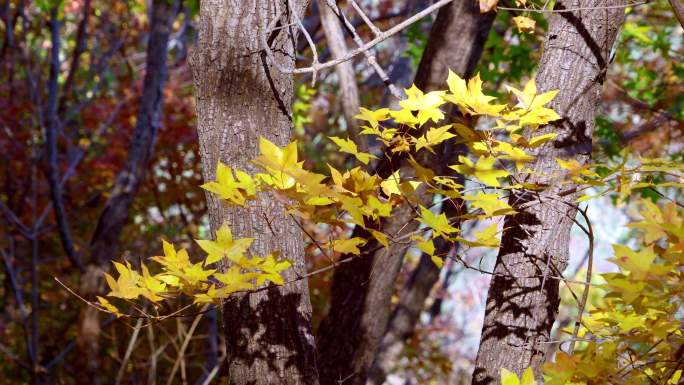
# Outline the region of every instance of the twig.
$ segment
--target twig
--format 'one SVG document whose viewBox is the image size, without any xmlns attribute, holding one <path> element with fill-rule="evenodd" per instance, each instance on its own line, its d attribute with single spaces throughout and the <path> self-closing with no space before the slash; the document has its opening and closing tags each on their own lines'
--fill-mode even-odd
<svg viewBox="0 0 684 385">
<path fill-rule="evenodd" d="M 138 338 L 140 330 L 142 325 L 143 320 L 142 318 L 137 320 L 134 330 L 132 334 L 120 367 L 115 380 L 115 385 L 119 385 L 123 377 L 127 365 L 132 353 Z"/>
<path fill-rule="evenodd" d="M 585 282 L 588 284 L 591 282 L 593 266 L 594 238 L 591 222 L 588 218 L 585 207 L 585 210 L 578 210 L 584 217 L 587 224 L 587 227 L 589 243 L 587 270 Z M 582 321 L 583 314 L 588 300 L 590 286 L 586 285 L 584 289 L 578 311 L 579 312 L 572 336 L 572 341 L 569 347 L 569 354 L 572 355 L 575 347 L 575 340 L 577 339 Z"/>
<path fill-rule="evenodd" d="M 208 304 L 203 306 L 200 313 L 195 317 L 178 352 L 178 356 L 175 362 L 168 379 L 165 385 L 171 385 L 173 381 L 176 372 L 180 363 L 184 358 L 184 353 L 201 319 L 203 314 L 208 310 L 209 306 Z"/>
</svg>

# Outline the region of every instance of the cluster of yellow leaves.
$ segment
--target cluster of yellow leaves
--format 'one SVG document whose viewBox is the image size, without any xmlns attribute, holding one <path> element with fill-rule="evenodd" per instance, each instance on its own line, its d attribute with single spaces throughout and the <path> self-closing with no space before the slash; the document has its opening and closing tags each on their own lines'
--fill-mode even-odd
<svg viewBox="0 0 684 385">
<path fill-rule="evenodd" d="M 142 261 L 138 270 L 128 262 L 123 263 L 113 262 L 119 277 L 104 273 L 110 290 L 107 296 L 127 300 L 135 300 L 142 297 L 156 304 L 166 299 L 176 298 L 181 295 L 186 295 L 194 299 L 195 304 L 215 302 L 236 292 L 253 290 L 269 282 L 281 286 L 284 282 L 281 272 L 292 266 L 289 261 L 277 259 L 278 254 L 274 253 L 264 257 L 248 256 L 253 239 L 249 238 L 233 239 L 230 228 L 224 223 L 216 232 L 216 240 L 196 240 L 201 249 L 206 253 L 206 257 L 196 262 L 192 262 L 187 250 L 183 249 L 178 250 L 170 243 L 163 241 L 163 255 L 149 258 L 157 263 L 159 272 L 155 274 L 150 274 L 150 268 Z M 98 297 L 98 301 L 104 310 L 121 316 L 119 309 L 105 298 Z M 225 272 L 219 272 L 214 267 L 216 262 L 228 262 L 232 264 Z"/>
<path fill-rule="evenodd" d="M 466 237 L 459 237 L 459 230 L 450 220 L 488 219 L 496 216 L 513 214 L 516 210 L 507 203 L 506 188 L 517 188 L 509 183 L 511 165 L 520 170 L 535 158 L 525 150 L 539 146 L 555 137 L 549 134 L 530 138 L 521 134 L 523 128 L 534 129 L 560 117 L 546 105 L 557 95 L 555 91 L 538 94 L 533 80 L 529 81 L 522 91 L 509 87 L 518 104 L 498 103 L 494 96 L 485 95 L 479 74 L 467 81 L 450 71 L 447 82 L 448 90 L 424 92 L 414 86 L 406 90 L 407 97 L 399 103 L 399 109 L 360 110 L 357 118 L 364 122 L 362 134 L 371 136 L 384 145 L 383 156 L 399 156 L 412 166 L 411 177 L 404 177 L 399 170 L 383 176 L 368 172 L 366 168 L 380 153 L 363 152 L 350 138 L 329 137 L 339 150 L 356 158 L 362 165 L 343 171 L 330 166 L 328 176 L 307 170 L 298 156 L 296 141 L 281 147 L 263 137 L 259 143 L 260 155 L 253 161 L 262 171 L 252 175 L 219 162 L 216 168 L 215 179 L 203 184 L 202 188 L 218 196 L 225 204 L 242 206 L 267 191 L 286 204 L 288 212 L 292 217 L 343 229 L 351 225 L 363 227 L 384 248 L 396 241 L 391 235 L 378 231 L 384 219 L 391 216 L 395 207 L 407 201 L 417 211 L 414 220 L 421 223 L 420 229 L 412 235 L 415 247 L 430 255 L 439 266 L 443 260 L 435 254 L 434 239 L 441 238 L 449 242 L 461 242 L 464 246 L 498 248 L 500 232 L 495 224 Z M 290 266 L 290 262 L 277 260 L 277 253 L 262 257 L 249 255 L 252 238 L 234 239 L 229 228 L 225 225 L 216 231 L 216 239 L 196 241 L 205 255 L 193 262 L 185 249 L 175 250 L 171 244 L 164 242 L 164 256 L 151 258 L 160 267 L 155 275 L 144 263 L 136 270 L 129 264 L 115 264 L 119 277 L 107 276 L 111 296 L 133 301 L 142 297 L 154 303 L 182 294 L 190 296 L 198 303 L 212 302 L 236 292 L 253 290 L 267 282 L 284 284 L 281 273 Z M 421 151 L 435 152 L 435 148 L 447 139 L 467 145 L 472 151 L 470 156 L 459 156 L 449 167 L 476 184 L 475 192 L 466 194 L 463 186 L 447 176 L 435 175 L 434 171 L 420 164 L 415 155 Z M 472 209 L 460 218 L 452 218 L 420 204 L 417 194 L 419 189 L 451 199 L 461 199 Z M 464 114 L 490 117 L 496 124 L 487 129 L 474 129 L 464 125 L 445 122 L 444 107 L 450 103 Z M 320 242 L 318 246 L 333 254 L 360 254 L 368 239 L 343 237 Z M 120 314 L 113 305 L 103 298 L 99 303 L 105 309 Z M 220 273 L 214 265 L 219 262 L 226 266 Z"/>
<path fill-rule="evenodd" d="M 589 342 L 580 343 L 579 348 L 572 356 L 562 352 L 558 353 L 554 362 L 546 365 L 547 385 L 608 383 L 615 384 L 643 384 L 652 383 L 674 385 L 679 383 L 684 369 L 681 365 L 684 346 L 684 335 L 682 331 L 681 309 L 684 301 L 684 211 L 673 201 L 659 206 L 649 200 L 640 200 L 642 219 L 627 225 L 639 232 L 641 241 L 637 249 L 621 245 L 614 245 L 614 256 L 612 260 L 619 268 L 619 272 L 602 274 L 605 284 L 601 286 L 603 293 L 599 302 L 595 304 L 583 321 L 579 337 Z"/>
</svg>

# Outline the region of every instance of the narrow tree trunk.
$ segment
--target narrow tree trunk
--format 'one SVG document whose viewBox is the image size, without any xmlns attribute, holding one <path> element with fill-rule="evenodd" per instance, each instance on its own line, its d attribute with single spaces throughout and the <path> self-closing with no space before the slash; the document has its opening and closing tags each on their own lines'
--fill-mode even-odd
<svg viewBox="0 0 684 385">
<path fill-rule="evenodd" d="M 281 1 L 280 7 L 289 17 L 283 17 L 273 31 L 266 31 L 268 23 L 282 15 L 276 15 L 273 0 L 231 1 L 207 0 L 200 3 L 199 40 L 191 62 L 196 90 L 198 117 L 198 132 L 204 177 L 209 180 L 214 178 L 216 165 L 219 160 L 232 167 L 254 172 L 256 167 L 249 161 L 259 155 L 258 144 L 261 135 L 281 146 L 289 144 L 291 132 L 291 105 L 293 94 L 293 76 L 279 73 L 262 49 L 261 36 L 265 35 L 274 52 L 274 58 L 284 67 L 293 67 L 296 28 L 281 28 L 294 22 L 290 12 L 296 12 L 301 17 L 308 1 Z M 223 309 L 224 330 L 228 352 L 228 368 L 231 384 L 317 384 L 314 341 L 310 329 L 311 308 L 307 280 L 301 280 L 295 283 L 255 294 L 234 296 L 226 300 Z M 241 208 L 228 207 L 211 194 L 207 194 L 211 226 L 215 231 L 225 220 L 236 236 L 257 238 L 252 249 L 258 256 L 277 251 L 294 265 L 284 273 L 286 281 L 306 273 L 301 232 L 286 214 L 282 204 L 273 197 L 264 197 Z"/>
<path fill-rule="evenodd" d="M 558 123 L 540 128 L 534 135 L 556 132 L 560 137 L 537 150 L 536 159 L 530 166 L 534 173 L 519 175 L 520 180 L 530 183 L 548 184 L 548 189 L 533 196 L 523 192 L 511 195 L 510 204 L 515 207 L 537 199 L 542 203 L 529 205 L 517 214 L 506 218 L 504 234 L 487 300 L 485 320 L 473 380 L 474 385 L 498 384 L 501 367 L 520 373 L 531 365 L 540 379 L 539 367 L 545 360 L 550 331 L 556 318 L 559 302 L 559 281 L 547 277 L 559 275 L 567 265 L 570 232 L 576 212 L 576 193 L 563 194 L 572 186 L 558 184 L 564 173 L 554 158 L 573 159 L 585 165 L 590 159 L 595 117 L 611 49 L 624 18 L 624 8 L 557 13 L 551 15 L 548 34 L 536 80 L 539 93 L 559 88 L 559 94 L 549 105 L 564 118 Z M 601 7 L 624 4 L 623 0 L 561 0 L 556 3 L 555 10 L 583 7 Z"/>
<path fill-rule="evenodd" d="M 495 18 L 495 12 L 481 14 L 476 3 L 467 1 L 456 1 L 450 5 L 441 9 L 432 28 L 427 46 L 416 75 L 416 84 L 427 91 L 444 88 L 449 68 L 465 79 L 471 76 L 483 51 L 486 40 Z M 439 278 L 440 270 L 432 261 L 430 256 L 423 254 L 418 265 L 402 290 L 399 301 L 395 307 L 379 347 L 375 361 L 370 371 L 367 385 L 383 384 L 387 374 L 403 352 L 406 340 L 412 335 L 421 312 L 432 288 Z M 464 150 L 454 146 L 449 142 L 440 148 L 441 164 L 447 164 L 458 157 L 455 153 Z M 446 201 L 443 210 L 450 218 L 458 215 L 461 207 Z M 449 252 L 450 245 L 440 240 L 435 244 L 437 256 Z"/>
<path fill-rule="evenodd" d="M 381 340 L 387 329 L 390 316 L 390 300 L 407 245 L 394 244 L 387 249 L 382 248 L 371 255 L 365 255 L 378 247 L 377 242 L 369 241 L 363 248 L 361 257 L 349 263 L 337 267 L 334 273 L 329 314 L 323 320 L 317 334 L 319 351 L 319 372 L 323 384 L 334 384 L 343 379 L 345 384 L 362 384 L 366 382 L 369 368 L 375 360 Z M 445 88 L 449 68 L 466 77 L 472 72 L 483 50 L 487 35 L 494 18 L 494 13 L 481 15 L 473 2 L 455 1 L 452 5 L 442 8 L 439 12 L 429 38 L 428 44 L 415 78 L 415 85 L 425 91 Z M 415 316 L 405 320 L 402 313 L 401 331 L 392 332 L 387 342 L 380 351 L 383 355 L 372 369 L 372 381 L 382 381 L 392 362 L 401 351 L 404 338 L 415 326 Z M 396 237 L 414 231 L 418 225 L 413 219 L 414 213 L 408 204 L 395 209 L 390 219 L 383 224 L 382 230 Z M 428 267 L 429 271 L 415 283 L 424 287 L 432 287 L 440 274 L 436 267 Z M 429 288 L 411 299 L 411 313 L 417 313 L 416 307 L 422 307 Z M 384 157 L 376 169 L 379 175 L 386 177 L 394 171 Z M 438 173 L 444 171 L 439 156 L 424 160 L 423 165 L 436 169 Z M 421 194 L 422 205 L 429 205 L 433 195 Z M 411 167 L 403 167 L 402 178 L 410 178 Z M 362 236 L 362 230 L 357 229 L 357 235 Z"/>
<path fill-rule="evenodd" d="M 117 257 L 119 236 L 128 219 L 129 211 L 145 173 L 152 153 L 157 130 L 159 125 L 159 117 L 162 104 L 163 86 L 166 75 L 166 62 L 168 41 L 172 30 L 172 25 L 178 11 L 179 0 L 153 0 L 152 7 L 149 37 L 147 50 L 146 67 L 139 110 L 131 144 L 126 161 L 118 173 L 110 197 L 105 204 L 91 240 L 91 257 L 86 272 L 82 277 L 80 291 L 81 295 L 90 296 L 102 290 L 102 269 L 106 270 L 110 261 Z M 98 355 L 99 311 L 87 306 L 82 317 L 79 335 L 79 344 L 84 353 L 84 375 L 78 379 L 79 383 L 96 384 L 99 364 Z"/>
<path fill-rule="evenodd" d="M 339 64 L 335 68 L 338 77 L 338 81 L 341 95 L 340 96 L 342 106 L 349 133 L 354 135 L 357 141 L 365 141 L 365 136 L 358 135 L 358 125 L 357 120 L 353 118 L 359 111 L 359 94 L 354 70 L 353 59 Z M 333 59 L 344 57 L 347 53 L 347 47 L 344 32 L 340 21 L 333 10 L 327 4 L 325 0 L 317 0 L 321 22 L 325 35 L 327 44 L 332 54 Z M 366 148 L 366 144 L 362 144 L 360 148 Z"/>
</svg>

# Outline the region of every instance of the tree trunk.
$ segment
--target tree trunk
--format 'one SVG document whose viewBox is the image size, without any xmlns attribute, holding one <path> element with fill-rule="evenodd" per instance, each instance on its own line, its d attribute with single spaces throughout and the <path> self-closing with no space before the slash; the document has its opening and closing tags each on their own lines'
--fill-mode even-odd
<svg viewBox="0 0 684 385">
<path fill-rule="evenodd" d="M 360 103 L 358 90 L 354 68 L 353 60 L 349 60 L 335 66 L 341 95 L 340 96 L 342 107 L 349 134 L 354 136 L 358 143 L 366 141 L 365 135 L 359 135 L 358 123 L 354 116 L 359 113 L 359 107 Z M 348 52 L 343 29 L 340 21 L 335 13 L 327 4 L 325 0 L 317 0 L 321 22 L 325 35 L 327 44 L 331 52 L 333 59 L 344 57 Z M 364 143 L 360 145 L 360 149 L 367 149 L 367 145 Z"/>
<path fill-rule="evenodd" d="M 559 281 L 547 277 L 560 275 L 567 265 L 570 232 L 576 212 L 576 193 L 562 193 L 572 186 L 559 184 L 565 173 L 558 165 L 555 158 L 574 159 L 585 165 L 590 159 L 595 117 L 611 49 L 624 18 L 624 8 L 555 13 L 550 18 L 549 31 L 536 80 L 539 93 L 559 88 L 559 95 L 549 104 L 563 119 L 557 123 L 540 128 L 535 135 L 554 132 L 560 136 L 536 151 L 537 158 L 530 166 L 534 173 L 519 175 L 519 180 L 529 183 L 548 184 L 548 189 L 533 196 L 524 192 L 513 194 L 509 202 L 514 208 L 537 199 L 542 203 L 529 204 L 515 215 L 506 217 L 504 233 L 488 295 L 483 330 L 473 380 L 474 385 L 498 384 L 501 367 L 520 373 L 531 365 L 540 379 L 540 366 L 545 360 L 550 331 L 556 318 L 559 302 Z M 563 0 L 556 3 L 555 10 L 583 7 L 601 7 L 624 4 L 623 0 Z"/>
<path fill-rule="evenodd" d="M 361 257 L 336 268 L 334 273 L 329 314 L 323 320 L 317 334 L 319 351 L 319 372 L 322 384 L 334 384 L 343 379 L 345 384 L 364 384 L 369 374 L 368 370 L 375 360 L 381 340 L 387 329 L 390 316 L 390 300 L 407 245 L 394 243 L 387 249 L 382 248 L 371 255 L 366 255 L 379 246 L 375 241 L 369 241 L 362 249 Z M 433 26 L 425 52 L 415 78 L 416 86 L 425 91 L 445 88 L 449 68 L 462 75 L 470 75 L 482 52 L 487 35 L 494 18 L 494 13 L 481 15 L 473 2 L 457 1 L 441 9 Z M 387 371 L 401 350 L 404 338 L 413 328 L 416 318 L 402 319 L 402 330 L 390 336 L 392 341 L 383 342 L 382 356 L 373 370 L 373 381 L 384 379 Z M 417 222 L 413 220 L 414 213 L 409 205 L 400 205 L 382 227 L 383 231 L 396 237 L 412 232 L 417 228 Z M 415 284 L 431 287 L 440 275 L 436 266 Z M 387 157 L 383 157 L 375 172 L 385 178 L 394 171 Z M 415 313 L 418 306 L 422 308 L 428 289 L 411 300 L 411 312 Z M 423 162 L 424 166 L 444 171 L 439 157 L 431 157 Z M 432 194 L 421 194 L 422 205 L 428 205 L 432 200 Z M 412 168 L 404 166 L 401 176 L 408 178 Z M 357 229 L 355 236 L 364 236 L 361 229 Z M 443 147 L 439 153 L 447 153 Z"/>
<path fill-rule="evenodd" d="M 140 105 L 131 145 L 125 163 L 119 171 L 110 195 L 99 218 L 91 242 L 91 257 L 86 272 L 81 279 L 80 294 L 88 297 L 103 290 L 102 271 L 107 269 L 109 262 L 117 256 L 119 236 L 128 219 L 128 213 L 147 168 L 153 149 L 162 104 L 163 86 L 166 76 L 166 62 L 168 41 L 172 30 L 172 25 L 177 15 L 179 1 L 153 0 L 152 13 L 147 51 L 146 68 Z M 79 335 L 79 344 L 83 352 L 85 375 L 79 378 L 79 383 L 90 384 L 99 383 L 97 378 L 99 362 L 98 358 L 99 312 L 91 307 L 86 307 L 82 316 Z"/>
<path fill-rule="evenodd" d="M 465 79 L 471 76 L 482 54 L 486 40 L 495 18 L 495 12 L 481 14 L 476 3 L 467 1 L 456 1 L 440 10 L 431 31 L 427 46 L 418 68 L 415 82 L 418 87 L 427 91 L 444 89 L 449 68 Z M 387 374 L 398 360 L 403 351 L 406 340 L 412 335 L 421 312 L 432 288 L 439 278 L 440 270 L 432 261 L 430 256 L 423 254 L 417 266 L 401 292 L 399 300 L 392 314 L 380 344 L 376 358 L 370 371 L 367 385 L 383 384 Z M 441 164 L 448 164 L 458 157 L 453 153 L 464 150 L 447 142 L 440 148 Z M 460 208 L 446 201 L 443 210 L 450 218 L 459 214 Z M 435 243 L 437 255 L 446 254 L 452 246 L 440 239 Z"/>
<path fill-rule="evenodd" d="M 249 161 L 259 155 L 258 143 L 261 136 L 281 146 L 289 144 L 291 132 L 291 104 L 293 96 L 293 77 L 278 71 L 262 49 L 261 36 L 265 34 L 274 52 L 274 58 L 283 67 L 292 67 L 297 28 L 279 28 L 284 25 L 292 25 L 291 12 L 295 12 L 301 17 L 308 1 L 281 1 L 280 7 L 286 14 L 272 32 L 265 29 L 276 16 L 274 2 L 266 0 L 237 0 L 231 1 L 207 0 L 200 3 L 199 38 L 191 63 L 196 90 L 200 149 L 205 180 L 214 179 L 216 165 L 219 160 L 234 168 L 255 172 L 257 168 Z M 311 308 L 307 280 L 300 280 L 295 283 L 262 292 L 228 298 L 223 307 L 224 330 L 228 351 L 227 366 L 232 384 L 317 384 L 314 341 L 310 329 Z M 228 207 L 211 194 L 207 194 L 211 226 L 214 232 L 225 220 L 237 237 L 256 237 L 252 250 L 259 256 L 278 251 L 294 265 L 283 274 L 286 281 L 306 273 L 302 233 L 286 214 L 283 205 L 271 196 L 266 196 L 243 207 Z"/>
</svg>

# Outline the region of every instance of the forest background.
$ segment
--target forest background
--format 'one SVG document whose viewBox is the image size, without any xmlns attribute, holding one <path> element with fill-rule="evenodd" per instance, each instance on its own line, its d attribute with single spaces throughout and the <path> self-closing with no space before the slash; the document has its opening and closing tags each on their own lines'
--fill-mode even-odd
<svg viewBox="0 0 684 385">
<path fill-rule="evenodd" d="M 595 183 L 594 198 L 576 207 L 581 211 L 563 245 L 570 253 L 562 278 L 582 283 L 588 273 L 593 284 L 584 310 L 568 286 L 561 283 L 559 316 L 551 318 L 543 361 L 551 361 L 572 342 L 586 353 L 593 341 L 571 333 L 579 314 L 601 308 L 606 280 L 600 274 L 630 270 L 615 261 L 614 243 L 645 251 L 654 239 L 640 235 L 638 226 L 624 226 L 642 220 L 650 202 L 664 210 L 654 222 L 680 225 L 678 207 L 668 214 L 666 206 L 682 201 L 679 165 L 684 158 L 684 55 L 683 7 L 679 0 L 626 3 L 619 1 L 439 1 L 415 0 L 341 1 L 333 8 L 323 0 L 282 2 L 284 23 L 271 1 L 227 2 L 185 0 L 111 1 L 89 0 L 4 0 L 0 13 L 0 251 L 2 259 L 0 298 L 0 384 L 143 384 L 275 383 L 268 371 L 261 380 L 235 363 L 243 340 L 225 330 L 251 324 L 249 311 L 230 319 L 214 305 L 192 306 L 192 298 L 173 298 L 160 309 L 152 302 L 138 302 L 143 315 L 156 310 L 171 317 L 121 317 L 103 312 L 95 297 L 109 292 L 102 275 L 117 261 L 127 261 L 137 268 L 146 257 L 163 255 L 161 239 L 189 250 L 193 262 L 202 261 L 197 240 L 214 239 L 221 222 L 209 215 L 224 209 L 199 186 L 214 179 L 218 158 L 236 169 L 258 154 L 241 153 L 240 140 L 253 142 L 244 148 L 256 148 L 258 136 L 236 139 L 231 155 L 220 154 L 219 138 L 209 136 L 214 112 L 238 120 L 238 130 L 269 122 L 253 116 L 284 107 L 289 132 L 260 131 L 281 147 L 295 139 L 304 169 L 324 174 L 361 165 L 364 152 L 382 159 L 383 141 L 360 133 L 371 122 L 361 109 L 400 108 L 414 83 L 423 91 L 447 90 L 448 70 L 468 80 L 479 74 L 485 92 L 505 103 L 517 100 L 508 87 L 522 88 L 537 74 L 556 19 L 569 14 L 581 18 L 616 9 L 624 20 L 602 56 L 600 97 L 594 102 L 592 173 L 637 161 L 640 157 L 667 159 L 652 181 L 628 191 L 613 183 L 610 192 Z M 475 244 L 464 253 L 462 241 L 437 243 L 439 262 L 417 243 L 394 250 L 392 268 L 366 246 L 350 264 L 340 263 L 361 244 L 342 243 L 325 252 L 329 240 L 353 240 L 352 226 L 329 226 L 301 217 L 285 236 L 290 241 L 278 249 L 302 251 L 300 272 L 307 272 L 310 327 L 317 340 L 318 373 L 303 375 L 302 383 L 481 384 L 501 382 L 499 377 L 471 380 L 483 348 L 481 332 L 499 244 Z M 276 74 L 264 90 L 261 78 L 235 80 L 250 73 L 239 59 L 212 69 L 225 55 L 221 50 L 245 53 Z M 503 236 L 505 214 L 463 222 L 459 237 L 472 240 L 495 224 L 497 240 Z M 671 363 L 660 374 L 675 385 L 681 376 L 682 336 L 669 330 Z M 235 31 L 216 29 L 244 43 L 210 45 L 221 37 L 210 35 L 212 15 L 238 21 Z M 464 148 L 444 150 L 443 138 L 437 157 L 421 159 L 422 164 L 439 174 L 447 163 L 454 165 Z M 222 112 L 205 105 L 213 83 L 235 86 Z M 347 56 L 349 61 L 294 76 L 279 69 L 289 56 L 300 68 Z M 644 377 L 627 378 L 630 371 L 596 374 L 598 383 L 640 383 L 655 375 L 640 367 Z M 669 291 L 669 321 L 681 323 L 681 291 Z M 267 233 L 278 212 L 267 205 L 255 233 Z M 442 107 L 443 112 L 476 128 L 481 122 L 461 110 Z M 395 271 L 376 298 L 369 290 L 384 270 Z M 350 57 L 349 52 L 395 28 L 398 32 Z M 347 151 L 329 137 L 354 138 L 360 149 Z M 519 373 L 531 365 L 539 379 L 542 362 L 507 368 Z M 433 212 L 456 218 L 445 204 L 434 204 Z M 670 271 L 678 275 L 671 287 L 681 287 L 681 260 Z M 615 365 L 640 366 L 616 353 Z M 283 44 L 279 30 L 290 30 L 291 44 Z M 382 325 L 360 324 L 363 313 Z M 590 178 L 589 166 L 570 170 Z M 213 153 L 211 170 L 203 168 L 207 153 Z M 656 247 L 657 260 L 672 261 Z M 664 242 L 678 243 L 675 229 Z M 360 334 L 363 342 L 341 342 Z M 239 26 L 254 17 L 254 28 Z M 254 360 L 278 361 L 267 354 Z M 301 322 L 278 319 L 291 327 Z M 587 91 L 569 88 L 578 97 Z M 466 191 L 477 183 L 463 181 Z M 424 17 L 400 24 L 424 12 Z M 618 325 L 627 322 L 614 313 Z M 377 173 L 387 181 L 387 170 Z M 571 373 L 567 366 L 555 372 Z"/>
</svg>

